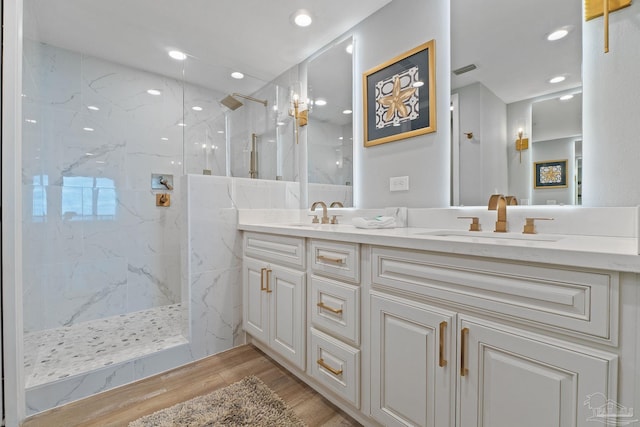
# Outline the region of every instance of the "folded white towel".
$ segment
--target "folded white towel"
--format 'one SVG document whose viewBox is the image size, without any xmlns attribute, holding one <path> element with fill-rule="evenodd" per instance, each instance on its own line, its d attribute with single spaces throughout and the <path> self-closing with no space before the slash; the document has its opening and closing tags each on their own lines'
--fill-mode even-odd
<svg viewBox="0 0 640 427">
<path fill-rule="evenodd" d="M 378 216 L 374 218 L 353 217 L 352 222 L 353 225 L 358 228 L 372 229 L 389 228 L 396 228 L 396 222 L 394 217 L 384 216 Z"/>
</svg>

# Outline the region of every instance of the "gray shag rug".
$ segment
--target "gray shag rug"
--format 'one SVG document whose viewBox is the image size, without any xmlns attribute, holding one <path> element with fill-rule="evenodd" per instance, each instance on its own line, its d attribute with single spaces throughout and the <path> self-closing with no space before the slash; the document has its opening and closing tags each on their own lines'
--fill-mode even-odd
<svg viewBox="0 0 640 427">
<path fill-rule="evenodd" d="M 138 419 L 130 423 L 128 427 L 179 427 L 248 426 L 296 426 L 304 427 L 305 425 L 281 399 L 260 380 L 254 376 L 249 376 L 235 383 L 206 395 L 197 397 Z"/>
</svg>

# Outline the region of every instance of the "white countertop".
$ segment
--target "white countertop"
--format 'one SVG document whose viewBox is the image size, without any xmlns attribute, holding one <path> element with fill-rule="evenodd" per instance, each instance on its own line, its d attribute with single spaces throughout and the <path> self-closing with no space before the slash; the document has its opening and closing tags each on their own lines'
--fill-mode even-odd
<svg viewBox="0 0 640 427">
<path fill-rule="evenodd" d="M 276 222 L 262 223 L 250 223 L 241 221 L 237 227 L 241 230 L 287 235 L 410 249 L 529 262 L 542 263 L 629 272 L 640 272 L 640 257 L 638 253 L 638 239 L 634 237 L 618 237 L 548 234 L 537 234 L 530 237 L 517 232 L 504 233 L 478 232 L 469 232 L 462 230 L 411 227 L 387 229 L 360 229 L 348 224 L 340 224 L 280 223 Z"/>
</svg>

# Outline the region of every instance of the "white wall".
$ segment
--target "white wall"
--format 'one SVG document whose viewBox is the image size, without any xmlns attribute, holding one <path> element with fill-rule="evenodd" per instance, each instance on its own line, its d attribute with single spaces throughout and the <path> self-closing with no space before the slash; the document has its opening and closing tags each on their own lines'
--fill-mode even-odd
<svg viewBox="0 0 640 427">
<path fill-rule="evenodd" d="M 391 206 L 426 207 L 440 207 L 449 206 L 450 182 L 450 126 L 449 122 L 450 82 L 450 6 L 448 1 L 428 0 L 395 0 L 354 28 L 354 36 L 356 49 L 354 79 L 355 90 L 354 131 L 354 205 L 360 208 Z M 366 148 L 363 145 L 363 94 L 361 82 L 363 73 L 431 39 L 435 39 L 436 63 L 436 84 L 437 132 Z M 389 178 L 395 176 L 409 176 L 410 189 L 406 191 L 389 192 Z M 393 31 L 388 29 L 393 24 Z"/>
<path fill-rule="evenodd" d="M 533 105 L 539 102 L 557 98 L 565 94 L 573 94 L 582 89 L 576 88 L 537 97 L 513 103 L 507 105 L 507 147 L 509 194 L 516 196 L 519 201 L 529 200 L 530 205 L 533 189 L 533 172 L 532 141 L 551 139 L 580 134 L 580 126 L 573 117 L 569 125 L 561 123 L 548 132 L 540 133 L 539 127 L 535 132 L 533 121 Z M 529 149 L 519 152 L 515 148 L 515 142 L 517 138 L 517 132 L 521 127 L 524 132 L 524 137 L 529 139 Z"/>
<path fill-rule="evenodd" d="M 637 187 L 640 180 L 640 122 L 639 118 L 640 80 L 637 73 L 640 68 L 640 56 L 637 51 L 640 40 L 640 2 L 635 1 L 631 6 L 610 14 L 610 53 L 603 53 L 603 18 L 598 18 L 583 24 L 583 75 L 584 97 L 583 110 L 585 119 L 583 129 L 583 204 L 587 206 L 635 206 L 640 204 L 640 192 Z"/>
<path fill-rule="evenodd" d="M 574 178 L 575 170 L 575 144 L 576 138 L 563 138 L 559 139 L 533 142 L 530 148 L 532 150 L 533 162 L 539 162 L 559 160 L 567 159 L 567 188 L 534 188 L 532 192 L 532 204 L 536 205 L 559 204 L 575 204 L 575 182 Z"/>
<path fill-rule="evenodd" d="M 508 194 L 507 171 L 506 122 L 506 104 L 481 83 L 476 83 L 459 89 L 455 91 L 459 96 L 460 136 L 459 140 L 460 180 L 460 204 L 468 206 L 485 205 L 491 194 L 497 193 Z M 470 140 L 465 133 L 473 132 L 473 136 Z"/>
</svg>

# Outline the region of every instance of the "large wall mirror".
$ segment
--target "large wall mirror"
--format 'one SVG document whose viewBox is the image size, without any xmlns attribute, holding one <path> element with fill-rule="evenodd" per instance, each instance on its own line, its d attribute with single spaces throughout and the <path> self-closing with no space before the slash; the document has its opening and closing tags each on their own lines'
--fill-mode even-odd
<svg viewBox="0 0 640 427">
<path fill-rule="evenodd" d="M 309 125 L 307 132 L 309 201 L 317 200 L 338 201 L 345 207 L 353 205 L 353 126 L 352 122 L 353 64 L 353 43 L 352 36 L 334 44 L 311 59 L 308 64 Z"/>
<path fill-rule="evenodd" d="M 452 121 L 453 184 L 452 205 L 483 205 L 494 191 L 516 196 L 524 204 L 575 204 L 580 202 L 579 163 L 581 156 L 581 111 L 570 107 L 581 106 L 581 53 L 582 45 L 581 22 L 582 12 L 580 0 L 521 2 L 506 0 L 459 0 L 451 4 L 452 86 L 455 102 Z M 534 169 L 537 161 L 567 159 L 567 186 L 561 195 L 558 189 L 535 188 Z M 529 141 L 527 150 L 515 150 L 519 129 Z M 574 128 L 563 134 L 554 126 L 570 123 Z M 558 98 L 565 95 L 574 95 L 571 100 Z"/>
</svg>

